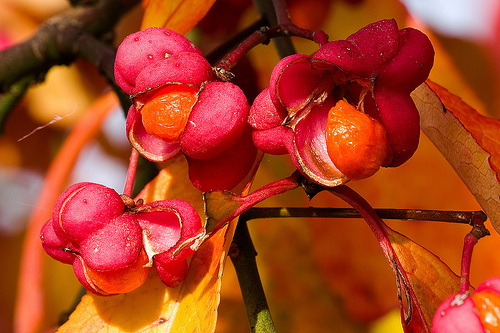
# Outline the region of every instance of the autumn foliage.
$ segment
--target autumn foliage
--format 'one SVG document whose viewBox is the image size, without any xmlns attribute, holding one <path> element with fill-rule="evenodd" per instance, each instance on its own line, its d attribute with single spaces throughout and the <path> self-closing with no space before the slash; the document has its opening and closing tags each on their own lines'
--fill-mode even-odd
<svg viewBox="0 0 500 333">
<path fill-rule="evenodd" d="M 495 332 L 500 328 L 499 262 L 497 257 L 500 227 L 500 151 L 497 114 L 487 112 L 495 102 L 483 98 L 500 83 L 497 70 L 488 71 L 491 86 L 467 81 L 467 70 L 446 39 L 420 20 L 404 0 L 314 1 L 295 0 L 217 1 L 183 0 L 68 1 L 64 10 L 40 14 L 18 4 L 0 3 L 6 25 L 0 24 L 0 127 L 5 130 L 0 142 L 1 164 L 23 171 L 31 162 L 44 175 L 38 200 L 25 204 L 33 208 L 21 245 L 13 246 L 1 229 L 16 204 L 5 209 L 0 200 L 0 232 L 5 262 L 19 261 L 14 307 L 6 312 L 13 320 L 0 317 L 0 330 L 20 332 L 243 332 L 304 331 Z M 85 166 L 104 179 L 77 175 L 88 146 L 98 147 L 100 156 Z M 498 54 L 495 38 L 474 42 L 491 59 Z M 24 173 L 8 183 L 35 182 Z M 65 64 L 73 74 L 51 78 Z M 116 186 L 105 183 L 116 173 L 123 176 Z M 12 187 L 3 186 L 8 196 L 20 201 Z M 121 134 L 114 140 L 109 133 L 111 126 Z M 101 163 L 114 159 L 111 172 Z M 112 113 L 121 120 L 109 125 Z"/>
</svg>

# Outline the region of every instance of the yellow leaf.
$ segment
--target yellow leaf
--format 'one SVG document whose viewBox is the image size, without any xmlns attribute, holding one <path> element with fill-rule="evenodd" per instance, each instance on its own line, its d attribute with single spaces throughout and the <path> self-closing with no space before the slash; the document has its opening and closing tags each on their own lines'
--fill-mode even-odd
<svg viewBox="0 0 500 333">
<path fill-rule="evenodd" d="M 130 293 L 107 297 L 103 297 L 88 293 L 83 297 L 81 302 L 70 317 L 69 321 L 60 328 L 59 332 L 213 332 L 216 324 L 217 310 L 220 300 L 221 277 L 224 264 L 236 224 L 233 222 L 218 231 L 204 243 L 191 259 L 187 275 L 183 282 L 176 288 L 165 287 L 154 270 L 150 270 L 148 278 L 142 286 Z M 197 210 L 203 211 L 203 194 L 190 183 L 187 173 L 187 162 L 182 155 L 168 164 L 154 180 L 145 187 L 138 197 L 143 199 L 147 202 L 175 197 L 175 198 L 189 201 Z"/>
<path fill-rule="evenodd" d="M 186 159 L 182 156 L 169 161 L 168 161 L 157 177 L 154 179 L 141 191 L 137 197 L 143 199 L 145 203 L 147 203 L 158 200 L 164 200 L 170 198 L 174 198 L 187 201 L 194 207 L 200 216 L 204 217 L 204 204 L 202 192 L 193 186 L 188 177 L 188 168 Z"/>
<path fill-rule="evenodd" d="M 185 34 L 189 31 L 204 17 L 215 1 L 216 0 L 150 0 L 144 2 L 146 7 L 141 27 L 141 29 L 145 29 L 149 27 L 164 27 L 175 31 L 181 34 Z"/>
<path fill-rule="evenodd" d="M 498 159 L 500 155 L 500 121 L 482 116 L 454 95 L 432 82 L 428 81 L 420 86 L 412 93 L 412 97 L 420 114 L 422 131 L 426 134 L 445 157 L 469 189 L 488 216 L 495 230 L 500 233 L 500 187 L 498 173 L 500 166 Z M 439 90 L 439 96 L 435 93 Z"/>
<path fill-rule="evenodd" d="M 458 276 L 434 254 L 401 234 L 396 232 L 388 227 L 384 228 L 387 234 L 395 253 L 399 260 L 402 269 L 405 271 L 411 286 L 415 294 L 417 303 L 419 304 L 426 322 L 430 325 L 435 312 L 438 306 L 451 295 L 459 291 L 460 276 Z M 414 326 L 419 326 L 417 322 Z"/>
<path fill-rule="evenodd" d="M 27 91 L 27 102 L 30 115 L 39 122 L 45 124 L 52 121 L 56 126 L 66 128 L 76 123 L 91 105 L 93 97 L 83 84 L 82 74 L 74 64 L 68 67 L 63 66 L 51 68 L 47 75 L 47 80 Z M 60 82 L 66 82 L 62 86 Z M 60 117 L 59 121 L 53 121 Z"/>
</svg>

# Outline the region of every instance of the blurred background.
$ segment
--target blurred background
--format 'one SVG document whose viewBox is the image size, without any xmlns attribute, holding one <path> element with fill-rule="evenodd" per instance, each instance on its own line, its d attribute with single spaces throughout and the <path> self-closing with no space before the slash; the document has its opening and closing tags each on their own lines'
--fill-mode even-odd
<svg viewBox="0 0 500 333">
<path fill-rule="evenodd" d="M 249 226 L 258 254 L 257 258 L 270 308 L 279 332 L 402 332 L 394 276 L 368 227 L 359 219 L 268 219 L 250 221 Z M 495 117 L 500 117 L 499 72 L 500 68 L 499 1 L 482 0 L 480 5 L 474 0 L 289 0 L 288 4 L 292 21 L 302 27 L 314 30 L 322 29 L 330 36 L 330 40 L 343 39 L 367 24 L 385 18 L 395 18 L 400 28 L 412 26 L 427 32 L 435 47 L 436 59 L 430 78 L 456 94 L 480 112 Z M 55 154 L 69 132 L 97 98 L 108 89 L 106 82 L 91 64 L 79 60 L 71 66 L 54 67 L 48 72 L 44 82 L 31 88 L 20 104 L 9 117 L 0 136 L 0 307 L 0 332 L 12 332 L 12 321 L 25 228 L 42 187 L 45 174 Z M 465 186 L 429 140 L 423 135 L 419 149 L 411 160 L 399 168 L 382 170 L 369 179 L 349 184 L 375 207 L 456 210 L 476 210 L 480 208 Z M 117 105 L 103 123 L 98 139 L 88 143 L 81 152 L 68 184 L 84 181 L 101 183 L 122 193 L 130 149 L 126 138 L 124 112 Z M 218 0 L 204 20 L 187 35 L 206 55 L 259 17 L 249 0 Z M 0 49 L 29 38 L 41 23 L 70 7 L 66 0 L 0 0 Z M 434 252 L 455 271 L 459 270 L 463 238 L 470 227 L 442 223 L 389 221 L 390 226 Z M 69 266 L 47 258 L 44 263 L 48 269 L 44 281 L 49 304 L 44 321 L 44 328 L 53 327 L 62 313 L 69 310 L 81 289 Z M 245 311 L 232 264 L 228 261 L 224 275 L 217 332 L 249 332 Z M 268 84 L 270 72 L 279 59 L 271 45 L 255 47 L 235 70 L 250 99 Z M 481 240 L 474 253 L 471 281 L 474 286 L 486 278 L 500 275 L 500 239 L 488 223 L 493 235 Z M 296 206 L 345 207 L 343 203 L 329 195 L 320 194 L 310 202 L 301 191 L 295 191 L 263 202 L 260 206 Z M 287 156 L 266 156 L 255 178 L 254 189 L 288 175 L 294 170 Z M 139 29 L 143 9 L 139 6 L 124 17 L 116 29 L 116 46 L 128 34 Z M 293 38 L 297 52 L 311 54 L 317 46 L 309 41 Z"/>
</svg>

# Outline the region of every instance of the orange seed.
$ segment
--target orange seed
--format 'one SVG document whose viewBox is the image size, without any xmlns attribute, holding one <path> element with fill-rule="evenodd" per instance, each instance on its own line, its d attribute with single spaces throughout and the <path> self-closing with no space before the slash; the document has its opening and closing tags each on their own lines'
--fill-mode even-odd
<svg viewBox="0 0 500 333">
<path fill-rule="evenodd" d="M 392 151 L 386 135 L 386 131 L 380 122 L 366 114 L 360 112 L 353 106 L 343 100 L 339 100 L 335 106 L 329 110 L 326 134 L 327 150 L 330 158 L 339 170 L 346 176 L 351 179 L 362 179 L 370 176 L 377 172 L 380 166 L 388 164 L 392 159 Z"/>
<path fill-rule="evenodd" d="M 90 268 L 84 263 L 87 277 L 91 280 L 92 284 L 96 286 L 99 290 L 109 294 L 126 293 L 135 290 L 144 283 L 148 275 L 149 267 L 144 266 L 149 262 L 148 257 L 144 249 L 143 249 L 135 262 L 129 266 L 115 270 L 107 271 L 97 271 Z"/>
<path fill-rule="evenodd" d="M 485 329 L 485 332 L 500 332 L 500 295 L 490 291 L 483 291 L 473 294 L 472 298 L 481 321 Z"/>
<path fill-rule="evenodd" d="M 181 135 L 187 123 L 192 108 L 196 101 L 198 88 L 180 84 L 171 84 L 161 89 L 145 104 L 141 110 L 143 124 L 146 131 L 151 134 L 169 143 L 173 143 L 178 142 Z"/>
</svg>

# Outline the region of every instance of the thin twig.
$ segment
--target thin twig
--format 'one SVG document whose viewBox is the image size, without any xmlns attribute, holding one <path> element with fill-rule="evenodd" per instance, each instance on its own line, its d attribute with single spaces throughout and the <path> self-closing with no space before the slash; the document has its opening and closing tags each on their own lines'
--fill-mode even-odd
<svg viewBox="0 0 500 333">
<path fill-rule="evenodd" d="M 132 195 L 134 184 L 135 176 L 137 171 L 137 167 L 139 156 L 139 152 L 134 148 L 132 148 L 131 154 L 129 160 L 129 164 L 128 168 L 126 181 L 123 192 L 124 195 L 131 197 Z"/>
<path fill-rule="evenodd" d="M 490 235 L 490 232 L 485 228 L 484 223 L 485 221 L 478 217 L 476 217 L 471 221 L 472 229 L 464 238 L 464 243 L 463 247 L 461 264 L 460 285 L 460 293 L 464 293 L 469 291 L 470 285 L 469 281 L 470 269 L 472 258 L 473 249 L 479 240 L 484 237 Z"/>
<path fill-rule="evenodd" d="M 205 57 L 210 64 L 214 64 L 222 58 L 227 54 L 239 44 L 257 30 L 264 26 L 268 25 L 267 21 L 263 18 L 260 18 L 253 23 L 249 26 L 228 40 L 218 47 Z"/>
<path fill-rule="evenodd" d="M 329 208 L 307 207 L 253 207 L 240 215 L 247 220 L 262 218 L 302 218 L 306 217 L 315 218 L 361 218 L 362 216 L 355 209 L 349 208 Z M 487 217 L 483 211 L 453 211 L 431 210 L 401 209 L 375 209 L 378 216 L 383 219 L 394 219 L 408 221 L 431 221 L 467 224 L 471 225 L 475 219 L 486 221 Z"/>
</svg>

